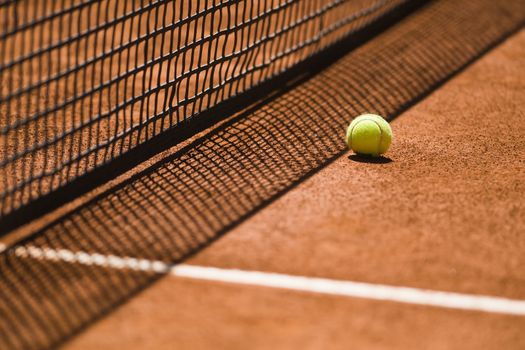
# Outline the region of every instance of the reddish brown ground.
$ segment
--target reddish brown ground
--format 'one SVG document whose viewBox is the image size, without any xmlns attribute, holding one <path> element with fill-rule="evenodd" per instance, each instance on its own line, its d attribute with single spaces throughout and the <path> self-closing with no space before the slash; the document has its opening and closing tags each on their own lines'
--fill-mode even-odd
<svg viewBox="0 0 525 350">
<path fill-rule="evenodd" d="M 266 349 L 478 349 L 522 349 L 525 343 L 522 333 L 525 322 L 523 318 L 429 308 L 416 306 L 331 297 L 269 289 L 168 278 L 137 298 L 127 306 L 68 344 L 67 349 Z"/>
<path fill-rule="evenodd" d="M 525 1 L 472 0 L 467 2 L 435 1 L 309 79 L 275 93 L 272 98 L 205 131 L 181 145 L 177 145 L 84 196 L 2 238 L 1 242 L 15 247 L 0 253 L 0 332 L 11 349 L 25 345 L 50 347 L 83 330 L 67 344 L 71 348 L 338 348 L 521 349 L 525 347 L 524 318 L 301 293 L 190 280 L 164 276 L 157 284 L 155 274 L 20 256 L 15 248 L 44 248 L 133 257 L 211 266 L 256 270 L 525 299 L 525 200 L 525 146 L 523 124 L 525 101 L 525 32 L 519 33 L 440 88 L 436 86 L 524 23 Z M 387 163 L 365 163 L 345 152 L 343 132 L 351 117 L 367 111 L 380 113 L 392 119 L 395 138 Z M 435 91 L 411 109 L 397 116 L 429 91 Z"/>
<path fill-rule="evenodd" d="M 489 295 L 525 299 L 525 200 L 525 143 L 522 125 L 525 111 L 525 32 L 521 32 L 392 122 L 395 140 L 388 157 L 393 161 L 383 164 L 362 163 L 346 154 L 256 214 L 190 260 L 192 264 L 268 271 Z M 150 348 L 314 348 L 523 349 L 525 345 L 525 318 L 335 297 L 166 277 L 124 306 L 71 341 L 67 347 L 71 349 Z"/>
</svg>

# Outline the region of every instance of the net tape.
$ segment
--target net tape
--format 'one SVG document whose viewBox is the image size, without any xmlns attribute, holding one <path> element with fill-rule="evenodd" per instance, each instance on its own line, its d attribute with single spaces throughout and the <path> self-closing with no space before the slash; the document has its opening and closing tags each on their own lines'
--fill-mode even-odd
<svg viewBox="0 0 525 350">
<path fill-rule="evenodd" d="M 156 136 L 281 73 L 398 6 L 407 0 L 284 0 L 238 1 L 198 0 L 189 1 L 143 0 L 126 1 L 112 0 L 12 0 L 0 2 L 0 167 L 0 218 L 113 160 Z"/>
</svg>

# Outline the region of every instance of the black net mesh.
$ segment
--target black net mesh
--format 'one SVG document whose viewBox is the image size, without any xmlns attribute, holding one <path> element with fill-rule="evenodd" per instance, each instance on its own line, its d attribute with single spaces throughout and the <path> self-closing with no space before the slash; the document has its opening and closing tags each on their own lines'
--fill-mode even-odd
<svg viewBox="0 0 525 350">
<path fill-rule="evenodd" d="M 12 0 L 0 2 L 0 218 L 109 162 L 158 135 L 247 90 L 286 70 L 407 1 L 401 0 L 267 0 L 262 1 L 202 0 L 185 1 L 145 0 L 124 1 L 114 0 Z"/>
<path fill-rule="evenodd" d="M 213 129 L 187 147 L 123 182 L 113 186 L 89 201 L 70 210 L 15 244 L 0 248 L 0 292 L 0 349 L 41 349 L 59 345 L 149 286 L 166 272 L 164 267 L 184 260 L 201 249 L 346 151 L 341 132 L 351 116 L 367 111 L 375 111 L 390 118 L 397 115 L 489 49 L 523 26 L 525 18 L 522 2 L 499 2 L 491 0 L 473 0 L 466 2 L 436 0 L 395 27 L 348 54 L 327 69 Z M 178 295 L 174 294 L 172 300 L 177 301 Z"/>
</svg>

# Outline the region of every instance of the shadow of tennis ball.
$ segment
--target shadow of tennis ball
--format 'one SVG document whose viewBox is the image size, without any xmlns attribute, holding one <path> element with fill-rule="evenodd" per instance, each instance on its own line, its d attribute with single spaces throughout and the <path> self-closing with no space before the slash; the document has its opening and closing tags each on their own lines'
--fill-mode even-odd
<svg viewBox="0 0 525 350">
<path fill-rule="evenodd" d="M 364 163 L 381 164 L 385 164 L 393 162 L 393 160 L 387 157 L 383 156 L 379 156 L 377 157 L 365 155 L 356 154 L 352 154 L 347 158 L 355 162 Z"/>
</svg>

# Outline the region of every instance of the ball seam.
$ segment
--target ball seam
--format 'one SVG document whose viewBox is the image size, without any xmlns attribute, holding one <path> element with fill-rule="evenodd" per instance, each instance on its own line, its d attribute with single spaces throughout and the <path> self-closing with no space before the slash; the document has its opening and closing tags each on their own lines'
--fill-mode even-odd
<svg viewBox="0 0 525 350">
<path fill-rule="evenodd" d="M 383 135 L 383 131 L 381 127 L 377 121 L 371 118 L 364 118 L 360 120 L 350 129 L 349 136 L 347 139 L 351 141 L 349 143 L 348 141 L 349 147 L 350 148 L 351 148 L 352 138 L 353 131 L 357 125 L 364 121 L 371 121 L 377 125 L 379 129 L 380 133 L 380 136 L 379 141 L 377 147 L 377 155 L 380 155 L 380 147 Z"/>
</svg>

